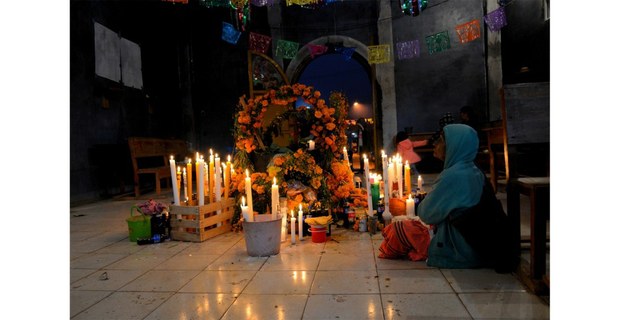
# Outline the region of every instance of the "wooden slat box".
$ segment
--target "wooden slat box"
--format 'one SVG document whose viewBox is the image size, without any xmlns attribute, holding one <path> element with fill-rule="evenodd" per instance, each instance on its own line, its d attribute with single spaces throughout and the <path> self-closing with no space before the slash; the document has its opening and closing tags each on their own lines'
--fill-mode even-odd
<svg viewBox="0 0 620 320">
<path fill-rule="evenodd" d="M 200 206 L 180 206 L 172 205 L 170 210 L 171 218 L 171 239 L 179 241 L 201 242 L 227 232 L 231 231 L 231 220 L 234 214 L 235 198 L 231 198 Z M 217 214 L 216 210 L 221 210 L 221 214 Z M 221 223 L 219 227 L 216 224 Z"/>
</svg>

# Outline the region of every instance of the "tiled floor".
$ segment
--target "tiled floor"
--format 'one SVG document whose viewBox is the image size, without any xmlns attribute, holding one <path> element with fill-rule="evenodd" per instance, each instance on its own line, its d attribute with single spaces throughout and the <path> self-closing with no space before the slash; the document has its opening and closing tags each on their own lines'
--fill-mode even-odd
<svg viewBox="0 0 620 320">
<path fill-rule="evenodd" d="M 158 244 L 141 246 L 129 241 L 125 218 L 129 216 L 129 208 L 138 200 L 109 201 L 71 208 L 70 310 L 72 319 L 349 319 L 549 319 L 549 304 L 530 293 L 512 274 L 498 274 L 488 269 L 466 270 L 429 268 L 422 262 L 384 260 L 377 257 L 382 236 L 339 229 L 333 233 L 332 240 L 325 243 L 312 243 L 310 237 L 292 246 L 289 241 L 282 243 L 280 254 L 269 257 L 249 257 L 246 252 L 243 233 L 227 233 L 201 243 L 169 241 Z"/>
</svg>

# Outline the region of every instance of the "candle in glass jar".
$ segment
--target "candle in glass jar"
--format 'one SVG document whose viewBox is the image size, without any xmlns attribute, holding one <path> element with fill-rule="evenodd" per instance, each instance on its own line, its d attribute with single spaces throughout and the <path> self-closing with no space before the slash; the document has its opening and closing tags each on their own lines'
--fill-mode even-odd
<svg viewBox="0 0 620 320">
<path fill-rule="evenodd" d="M 422 190 L 423 181 L 421 175 L 418 175 L 417 182 L 417 187 L 421 192 Z"/>
</svg>

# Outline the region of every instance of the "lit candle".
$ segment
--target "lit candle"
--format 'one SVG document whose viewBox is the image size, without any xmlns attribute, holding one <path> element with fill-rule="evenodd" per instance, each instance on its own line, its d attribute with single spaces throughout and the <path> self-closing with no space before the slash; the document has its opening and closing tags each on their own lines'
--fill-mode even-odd
<svg viewBox="0 0 620 320">
<path fill-rule="evenodd" d="M 406 161 L 405 164 L 405 171 L 404 176 L 405 186 L 404 186 L 406 195 L 407 194 L 410 194 L 412 190 L 411 189 L 411 183 L 410 170 L 410 166 L 408 161 Z"/>
<path fill-rule="evenodd" d="M 313 140 L 309 140 L 308 143 L 308 150 L 310 151 L 314 150 L 315 146 L 315 142 Z"/>
<path fill-rule="evenodd" d="M 295 244 L 295 224 L 296 220 L 294 216 L 294 212 L 295 211 L 291 210 L 291 244 Z"/>
<path fill-rule="evenodd" d="M 274 181 L 272 187 L 272 195 L 271 193 L 272 198 L 271 211 L 272 216 L 272 220 L 276 220 L 277 218 L 278 209 L 279 203 L 279 188 L 276 182 L 276 178 L 274 176 Z"/>
<path fill-rule="evenodd" d="M 248 169 L 246 169 L 245 188 L 246 196 L 248 201 L 249 219 L 248 221 L 253 221 L 253 215 L 252 194 L 252 189 L 251 178 L 250 178 Z"/>
<path fill-rule="evenodd" d="M 422 190 L 423 181 L 421 175 L 418 175 L 417 182 L 417 187 L 421 192 Z"/>
<path fill-rule="evenodd" d="M 298 218 L 299 237 L 300 242 L 301 241 L 303 240 L 303 217 L 302 204 L 299 205 Z M 294 228 L 294 224 L 292 227 Z"/>
<path fill-rule="evenodd" d="M 209 193 L 209 172 L 208 163 L 205 162 L 204 159 L 201 158 L 202 162 L 201 161 L 203 168 L 203 185 L 204 183 L 203 190 L 204 192 L 203 197 L 207 197 Z"/>
<path fill-rule="evenodd" d="M 372 216 L 373 215 L 372 206 L 372 200 L 370 184 L 369 165 L 369 161 L 366 155 L 367 154 L 363 154 L 364 172 L 365 182 L 367 194 L 368 210 L 368 216 Z"/>
<path fill-rule="evenodd" d="M 241 205 L 242 215 L 245 221 L 251 221 L 251 215 L 249 215 L 249 210 L 248 206 L 245 205 L 245 198 L 246 197 L 242 196 L 242 203 Z"/>
<path fill-rule="evenodd" d="M 415 216 L 415 203 L 414 198 L 413 200 L 410 193 L 409 196 L 406 200 L 406 216 L 409 218 L 414 218 Z"/>
<path fill-rule="evenodd" d="M 210 149 L 209 164 L 209 197 L 211 204 L 214 200 L 214 190 L 215 192 L 214 185 L 215 172 L 214 163 L 214 158 L 212 149 Z M 251 202 L 250 200 L 247 201 Z"/>
<path fill-rule="evenodd" d="M 388 185 L 388 195 L 385 197 L 389 198 L 387 199 L 392 198 L 393 190 L 393 184 L 395 176 L 394 171 L 394 164 L 392 160 L 393 159 L 390 159 L 388 165 L 388 177 L 386 181 Z"/>
<path fill-rule="evenodd" d="M 383 179 L 384 185 L 383 190 L 384 188 L 384 205 L 385 209 L 383 215 L 385 221 L 385 216 L 389 216 L 391 220 L 391 215 L 389 211 L 389 186 L 390 182 L 389 180 L 388 165 L 387 156 L 383 150 L 382 151 L 382 161 Z"/>
<path fill-rule="evenodd" d="M 203 207 L 204 203 L 204 165 L 199 157 L 198 159 L 197 157 L 196 169 L 198 170 L 197 175 L 197 191 L 198 205 Z"/>
<path fill-rule="evenodd" d="M 173 155 L 171 155 L 169 160 L 171 176 L 173 193 L 173 200 L 175 205 L 180 205 L 180 197 L 179 190 L 177 184 L 177 170 L 175 161 Z"/>
<path fill-rule="evenodd" d="M 348 155 L 346 147 L 343 147 L 343 157 L 345 162 L 348 168 L 350 166 L 349 161 Z"/>
<path fill-rule="evenodd" d="M 187 169 L 185 168 L 183 168 L 183 174 L 182 172 L 183 178 L 184 196 L 185 201 L 188 201 L 188 194 L 187 177 Z"/>
<path fill-rule="evenodd" d="M 187 170 L 186 175 L 187 179 L 188 203 L 189 205 L 193 205 L 193 194 L 192 175 L 193 172 L 192 169 L 191 157 L 186 160 L 188 161 L 186 165 Z"/>
</svg>

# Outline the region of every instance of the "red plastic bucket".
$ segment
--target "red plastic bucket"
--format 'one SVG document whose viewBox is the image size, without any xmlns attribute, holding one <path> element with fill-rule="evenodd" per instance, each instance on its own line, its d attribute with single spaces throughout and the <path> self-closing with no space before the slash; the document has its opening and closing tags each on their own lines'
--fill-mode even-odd
<svg viewBox="0 0 620 320">
<path fill-rule="evenodd" d="M 311 225 L 310 231 L 312 235 L 312 242 L 317 243 L 322 243 L 326 241 L 326 233 L 327 231 L 326 226 L 318 225 Z"/>
</svg>

